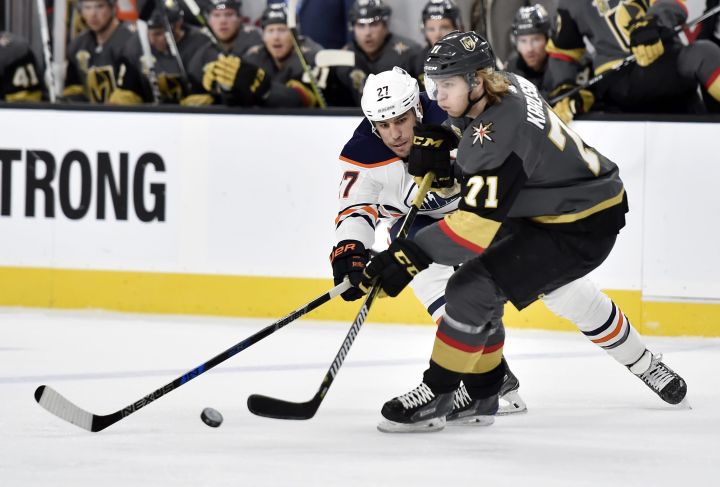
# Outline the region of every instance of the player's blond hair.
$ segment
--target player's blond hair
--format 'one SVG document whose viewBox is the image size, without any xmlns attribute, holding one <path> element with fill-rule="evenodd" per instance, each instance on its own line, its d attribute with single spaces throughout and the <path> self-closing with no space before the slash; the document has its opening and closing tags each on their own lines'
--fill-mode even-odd
<svg viewBox="0 0 720 487">
<path fill-rule="evenodd" d="M 509 91 L 510 82 L 504 73 L 496 70 L 491 67 L 487 67 L 476 72 L 476 77 L 483 80 L 483 84 L 488 100 L 488 104 L 490 105 L 498 103 Z"/>
</svg>

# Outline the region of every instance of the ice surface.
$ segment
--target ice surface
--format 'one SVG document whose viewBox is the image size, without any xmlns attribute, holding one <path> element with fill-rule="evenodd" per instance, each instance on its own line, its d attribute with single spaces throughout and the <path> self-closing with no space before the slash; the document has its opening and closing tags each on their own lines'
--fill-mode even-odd
<svg viewBox="0 0 720 487">
<path fill-rule="evenodd" d="M 431 327 L 369 324 L 363 328 L 316 417 L 308 421 L 285 421 L 254 417 L 244 405 L 248 394 L 259 393 L 296 401 L 311 399 L 351 324 L 304 321 L 294 323 L 100 433 L 90 433 L 50 415 L 35 402 L 33 394 L 38 385 L 49 384 L 76 404 L 97 414 L 109 414 L 137 400 L 269 324 L 272 320 L 169 317 L 104 313 L 6 309 L 0 312 L 0 485 L 10 487 L 65 485 L 74 487 L 149 486 L 493 486 L 646 486 L 717 485 L 720 467 L 720 339 L 649 338 L 651 349 L 664 353 L 666 363 L 687 378 L 691 411 L 667 406 L 629 372 L 578 333 L 509 330 L 505 350 L 509 363 L 521 381 L 521 393 L 529 408 L 528 414 L 500 417 L 492 427 L 449 427 L 435 434 L 384 435 L 375 429 L 383 402 L 418 385 L 429 355 L 435 330 Z M 220 428 L 209 428 L 200 419 L 200 411 L 208 406 L 218 409 L 226 419 Z"/>
</svg>

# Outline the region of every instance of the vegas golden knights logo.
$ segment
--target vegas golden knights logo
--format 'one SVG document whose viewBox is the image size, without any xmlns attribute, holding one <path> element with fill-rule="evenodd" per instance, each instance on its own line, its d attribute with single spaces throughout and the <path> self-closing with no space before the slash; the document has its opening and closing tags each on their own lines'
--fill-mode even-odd
<svg viewBox="0 0 720 487">
<path fill-rule="evenodd" d="M 467 51 L 474 51 L 475 47 L 476 47 L 476 42 L 474 38 L 470 36 L 464 36 L 460 41 L 460 42 Z"/>
<path fill-rule="evenodd" d="M 117 86 L 112 66 L 102 66 L 100 67 L 93 67 L 88 70 L 87 77 L 88 98 L 95 103 L 105 103 Z"/>
<path fill-rule="evenodd" d="M 158 77 L 158 87 L 164 99 L 176 102 L 183 98 L 184 94 L 183 85 L 179 76 L 175 74 L 162 73 Z"/>
<path fill-rule="evenodd" d="M 626 0 L 619 2 L 615 8 L 608 8 L 607 2 L 594 2 L 599 14 L 604 17 L 619 46 L 626 52 L 630 52 L 630 38 L 628 26 L 632 20 L 640 16 L 644 15 L 648 7 L 647 0 Z"/>
</svg>

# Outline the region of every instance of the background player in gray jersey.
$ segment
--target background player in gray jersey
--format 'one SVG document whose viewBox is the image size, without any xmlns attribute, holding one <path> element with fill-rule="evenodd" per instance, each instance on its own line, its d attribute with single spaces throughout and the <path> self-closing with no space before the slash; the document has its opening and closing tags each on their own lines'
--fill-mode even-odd
<svg viewBox="0 0 720 487">
<path fill-rule="evenodd" d="M 264 10 L 260 19 L 262 30 L 263 43 L 250 47 L 243 58 L 263 69 L 271 78 L 273 82 L 281 83 L 295 90 L 297 96 L 292 100 L 288 100 L 287 107 L 310 107 L 317 106 L 318 102 L 311 88 L 309 79 L 293 46 L 292 34 L 287 24 L 287 6 L 282 3 L 271 3 Z M 299 37 L 297 41 L 309 68 L 313 69 L 317 52 L 321 50 L 321 46 L 308 37 Z M 318 77 L 319 89 L 325 88 L 328 69 L 324 67 L 326 76 Z M 316 69 L 315 75 L 320 74 Z"/>
<path fill-rule="evenodd" d="M 34 55 L 28 43 L 24 40 L 8 32 L 0 32 L 0 100 L 8 102 L 17 102 L 40 101 L 42 97 L 42 84 L 40 71 Z"/>
<path fill-rule="evenodd" d="M 621 310 L 584 277 L 603 262 L 613 247 L 627 210 L 627 196 L 616 165 L 586 144 L 545 104 L 534 85 L 523 78 L 495 71 L 495 59 L 487 42 L 473 32 L 449 34 L 434 46 L 425 65 L 429 93 L 450 116 L 448 127 L 416 126 L 408 171 L 419 178 L 431 170 L 445 180 L 458 171 L 463 186 L 458 211 L 419 231 L 413 240 L 397 239 L 367 265 L 361 285 L 367 289 L 376 278 L 387 295 L 394 296 L 432 262 L 460 266 L 447 283 L 445 315 L 439 325 L 428 369 L 418 387 L 385 403 L 381 412 L 387 420 L 378 427 L 383 431 L 426 431 L 442 428 L 447 419 L 468 418 L 482 424 L 491 424 L 505 370 L 501 360 L 504 343 L 503 323 L 492 319 L 497 303 L 508 300 L 520 310 L 540 298 L 555 313 L 573 320 L 585 334 L 623 363 L 666 402 L 675 405 L 684 399 L 687 389 L 685 381 L 648 350 Z M 464 410 L 453 411 L 453 394 L 462 379 L 472 400 Z M 455 172 L 451 166 L 447 142 L 460 136 Z"/>
<path fill-rule="evenodd" d="M 189 94 L 178 60 L 172 54 L 166 38 L 167 34 L 163 18 L 166 11 L 178 52 L 184 70 L 196 52 L 210 44 L 209 37 L 196 28 L 185 24 L 183 11 L 176 0 L 162 0 L 165 4 L 165 8 L 155 7 L 147 21 L 149 43 L 154 63 L 161 103 L 178 103 Z M 138 32 L 124 49 L 118 70 L 118 86 L 109 99 L 110 104 L 134 104 L 155 102 L 149 78 L 149 60 L 145 58 Z"/>
<path fill-rule="evenodd" d="M 134 34 L 126 25 L 121 23 L 115 16 L 116 0 L 80 0 L 77 5 L 82 17 L 89 29 L 74 39 L 68 48 L 67 58 L 68 62 L 64 93 L 65 98 L 75 101 L 88 101 L 96 103 L 105 103 L 117 86 L 117 67 L 123 50 Z"/>
<path fill-rule="evenodd" d="M 414 70 L 420 83 L 424 86 L 424 75 L 423 68 L 424 62 L 432 46 L 445 35 L 455 30 L 463 30 L 460 11 L 457 5 L 451 0 L 429 0 L 424 7 L 422 13 L 422 23 L 421 28 L 426 41 L 426 46 L 416 54 L 414 65 Z"/>
<path fill-rule="evenodd" d="M 521 7 L 515 15 L 512 26 L 513 43 L 515 50 L 510 56 L 505 66 L 505 70 L 522 76 L 532 82 L 545 97 L 552 87 L 547 75 L 547 64 L 548 58 L 546 50 L 546 46 L 552 32 L 552 20 L 544 6 L 538 4 L 526 7 Z"/>
<path fill-rule="evenodd" d="M 414 70 L 414 61 L 416 54 L 420 49 L 419 45 L 410 39 L 394 34 L 389 30 L 388 23 L 392 10 L 380 0 L 357 0 L 349 15 L 350 25 L 353 32 L 353 41 L 344 48 L 355 51 L 355 67 L 339 68 L 337 72 L 340 80 L 352 93 L 355 105 L 359 105 L 365 80 L 369 74 L 377 74 L 391 69 L 395 66 L 400 67 L 414 76 L 419 75 Z"/>
<path fill-rule="evenodd" d="M 550 56 L 549 69 L 554 87 L 551 98 L 566 93 L 574 88 L 580 60 L 585 52 L 585 38 L 595 47 L 592 62 L 595 75 L 607 72 L 620 64 L 625 57 L 633 53 L 637 62 L 616 73 L 610 74 L 590 90 L 584 90 L 555 104 L 553 108 L 565 122 L 590 109 L 597 98 L 605 111 L 619 110 L 625 112 L 662 113 L 692 113 L 706 110 L 697 94 L 699 86 L 705 97 L 715 101 L 720 100 L 720 47 L 703 40 L 684 46 L 673 32 L 673 28 L 687 21 L 687 9 L 683 1 L 673 0 L 560 0 L 555 32 L 548 48 Z"/>
</svg>

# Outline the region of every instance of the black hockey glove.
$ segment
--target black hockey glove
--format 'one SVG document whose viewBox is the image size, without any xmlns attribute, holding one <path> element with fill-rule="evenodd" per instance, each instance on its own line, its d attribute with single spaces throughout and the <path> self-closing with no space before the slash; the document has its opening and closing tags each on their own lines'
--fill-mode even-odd
<svg viewBox="0 0 720 487">
<path fill-rule="evenodd" d="M 353 287 L 344 292 L 341 296 L 346 301 L 353 301 L 359 299 L 365 294 L 358 286 L 362 279 L 364 269 L 369 259 L 369 253 L 361 242 L 356 240 L 343 240 L 334 247 L 331 253 L 330 258 L 333 270 L 334 281 L 335 285 L 340 284 L 347 275 Z"/>
<path fill-rule="evenodd" d="M 220 54 L 217 60 L 206 65 L 202 83 L 206 91 L 218 95 L 226 95 L 228 99 L 228 104 L 246 106 L 256 105 L 261 101 L 270 89 L 270 80 L 263 69 L 251 63 L 243 61 L 237 56 Z"/>
<path fill-rule="evenodd" d="M 663 37 L 668 35 L 666 27 L 660 25 L 654 16 L 641 16 L 632 20 L 627 26 L 630 37 L 630 46 L 633 54 L 639 66 L 644 67 L 649 66 L 664 54 Z"/>
<path fill-rule="evenodd" d="M 392 242 L 388 249 L 380 253 L 372 259 L 365 269 L 360 286 L 366 293 L 378 277 L 380 281 L 381 292 L 392 297 L 396 296 L 410 283 L 414 276 L 429 266 L 433 262 L 416 243 L 407 239 L 398 238 Z"/>
<path fill-rule="evenodd" d="M 569 123 L 573 120 L 575 116 L 588 112 L 594 103 L 595 99 L 594 95 L 590 90 L 584 89 L 580 89 L 573 94 L 563 98 L 552 106 L 553 110 L 564 123 Z M 571 91 L 577 87 L 571 84 L 566 83 L 561 85 L 552 91 L 549 95 L 549 99 L 553 99 Z"/>
<path fill-rule="evenodd" d="M 408 173 L 420 178 L 431 171 L 435 173 L 435 179 L 431 187 L 438 188 L 451 188 L 454 184 L 454 178 L 453 169 L 451 164 L 450 151 L 457 147 L 457 137 L 448 129 L 440 125 L 422 124 L 415 126 L 413 141 L 408 160 Z"/>
</svg>

